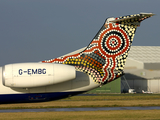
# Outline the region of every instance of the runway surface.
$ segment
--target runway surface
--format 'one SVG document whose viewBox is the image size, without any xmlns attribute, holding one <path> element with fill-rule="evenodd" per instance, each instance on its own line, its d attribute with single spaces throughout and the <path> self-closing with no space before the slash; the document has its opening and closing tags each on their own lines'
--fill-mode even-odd
<svg viewBox="0 0 160 120">
<path fill-rule="evenodd" d="M 20 112 L 47 112 L 60 111 L 58 112 L 63 111 L 96 111 L 100 110 L 98 111 L 109 110 L 154 110 L 152 109 L 160 110 L 160 106 L 156 107 L 103 107 L 87 108 L 51 108 L 35 109 L 16 109 L 4 110 L 0 110 L 0 113 L 5 113 Z"/>
</svg>

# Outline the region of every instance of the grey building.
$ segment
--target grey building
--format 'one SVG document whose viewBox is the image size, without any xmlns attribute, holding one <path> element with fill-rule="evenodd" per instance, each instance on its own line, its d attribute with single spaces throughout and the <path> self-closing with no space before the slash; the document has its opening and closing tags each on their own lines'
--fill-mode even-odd
<svg viewBox="0 0 160 120">
<path fill-rule="evenodd" d="M 128 91 L 129 87 L 131 89 L 135 89 L 136 92 L 142 92 L 142 90 L 151 92 L 156 93 L 160 93 L 160 47 L 158 46 L 132 46 L 128 56 L 124 70 L 125 74 L 124 77 L 121 78 L 121 91 L 124 92 Z"/>
</svg>

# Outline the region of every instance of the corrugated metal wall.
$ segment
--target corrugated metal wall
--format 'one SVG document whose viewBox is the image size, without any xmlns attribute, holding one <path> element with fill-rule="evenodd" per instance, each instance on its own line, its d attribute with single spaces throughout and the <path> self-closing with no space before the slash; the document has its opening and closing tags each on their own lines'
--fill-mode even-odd
<svg viewBox="0 0 160 120">
<path fill-rule="evenodd" d="M 158 79 L 154 79 L 152 80 L 148 80 L 148 91 L 150 91 L 154 93 L 160 93 L 160 80 Z"/>
<path fill-rule="evenodd" d="M 160 93 L 160 79 L 148 79 L 150 80 L 144 79 L 138 79 L 136 80 L 127 80 L 128 83 L 131 89 L 136 89 L 134 90 L 138 93 L 142 93 L 142 90 L 155 93 Z M 125 82 L 126 81 L 122 80 L 122 85 L 121 86 L 122 92 L 130 90 L 129 89 L 129 88 L 126 84 L 125 86 Z"/>
</svg>

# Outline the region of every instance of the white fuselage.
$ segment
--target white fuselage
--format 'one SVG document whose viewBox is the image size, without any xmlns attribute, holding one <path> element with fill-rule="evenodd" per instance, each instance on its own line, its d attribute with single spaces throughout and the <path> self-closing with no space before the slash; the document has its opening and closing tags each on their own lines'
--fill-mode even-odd
<svg viewBox="0 0 160 120">
<path fill-rule="evenodd" d="M 99 86 L 99 85 L 94 82 L 87 74 L 77 71 L 76 72 L 76 78 L 71 80 L 55 84 L 43 86 L 41 87 L 36 87 L 24 88 L 8 87 L 4 86 L 2 80 L 2 67 L 0 67 L 0 104 L 2 101 L 2 103 L 6 101 L 9 102 L 14 102 L 13 97 L 18 95 L 19 99 L 20 102 L 24 102 L 26 101 L 27 102 L 29 98 L 30 100 L 30 96 L 33 96 L 33 99 L 38 101 L 41 100 L 43 101 L 48 100 L 58 99 L 63 98 L 69 96 L 75 95 L 77 91 L 77 93 L 85 92 L 89 90 L 93 89 Z M 43 95 L 46 94 L 45 96 L 45 100 L 43 97 L 43 100 L 41 98 L 42 94 Z M 22 99 L 23 97 L 20 97 L 20 95 L 25 95 L 25 98 L 24 98 L 25 100 Z M 40 97 L 36 97 L 36 95 L 39 95 Z M 59 98 L 57 98 L 57 94 L 59 94 L 58 97 Z M 50 98 L 50 96 L 52 96 L 51 99 Z M 12 97 L 12 99 L 9 98 Z M 48 96 L 49 98 L 49 99 L 47 98 Z M 53 95 L 56 94 L 55 96 Z M 63 94 L 61 94 L 62 92 Z M 67 96 L 66 95 L 67 92 Z M 62 95 L 64 94 L 64 96 Z M 23 79 L 22 80 L 23 82 Z M 3 99 L 4 98 L 6 99 Z"/>
</svg>

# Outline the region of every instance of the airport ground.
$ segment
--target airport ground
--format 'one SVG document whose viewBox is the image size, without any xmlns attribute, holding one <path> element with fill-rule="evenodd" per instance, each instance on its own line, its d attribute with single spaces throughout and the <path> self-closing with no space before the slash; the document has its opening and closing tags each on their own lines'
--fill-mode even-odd
<svg viewBox="0 0 160 120">
<path fill-rule="evenodd" d="M 16 113 L 1 113 L 0 115 L 0 119 L 3 120 L 159 120 L 160 118 L 160 110 L 144 110 L 146 111 L 139 110 L 124 110 L 122 111 L 89 111 L 71 112 L 35 112 L 36 113 L 32 112 Z"/>
<path fill-rule="evenodd" d="M 0 105 L 0 109 L 24 109 L 45 108 L 57 108 L 88 107 L 113 107 L 142 106 L 160 106 L 160 94 L 100 94 L 102 95 L 81 96 L 76 96 L 60 100 L 47 102 L 34 103 L 30 103 L 10 104 L 2 104 Z M 156 119 L 156 120 L 160 119 L 160 110 L 113 110 L 115 111 L 110 110 L 108 111 L 86 111 L 58 112 L 31 112 L 11 113 L 0 113 L 0 120 L 3 119 L 17 120 L 18 119 L 40 119 L 38 120 L 44 119 L 48 120 L 52 119 L 53 120 L 60 120 L 64 119 L 67 120 L 71 119 L 82 120 L 88 119 L 87 120 L 93 119 L 91 120 L 110 120 L 108 119 L 114 120 L 118 119 L 119 120 L 123 119 L 129 120 L 136 119 L 140 120 L 144 119 L 152 119 L 150 120 Z"/>
</svg>

